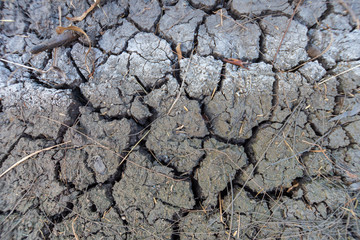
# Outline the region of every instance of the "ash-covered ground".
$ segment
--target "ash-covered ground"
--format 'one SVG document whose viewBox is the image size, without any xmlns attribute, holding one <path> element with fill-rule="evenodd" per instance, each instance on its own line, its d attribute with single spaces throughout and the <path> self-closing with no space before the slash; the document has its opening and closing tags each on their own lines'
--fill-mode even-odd
<svg viewBox="0 0 360 240">
<path fill-rule="evenodd" d="M 56 1 L 43 0 L 31 1 L 0 1 L 1 17 L 0 38 L 0 239 L 356 239 L 360 238 L 359 208 L 360 169 L 360 2 L 356 0 L 235 0 L 231 1 L 209 0 L 102 0 L 83 20 L 73 22 L 66 18 L 81 16 L 95 2 L 78 0 Z M 83 30 L 78 39 L 64 46 L 32 55 L 31 48 L 57 36 L 55 29 L 60 25 L 66 27 L 71 24 Z M 244 66 L 232 65 L 230 60 L 247 62 Z"/>
</svg>

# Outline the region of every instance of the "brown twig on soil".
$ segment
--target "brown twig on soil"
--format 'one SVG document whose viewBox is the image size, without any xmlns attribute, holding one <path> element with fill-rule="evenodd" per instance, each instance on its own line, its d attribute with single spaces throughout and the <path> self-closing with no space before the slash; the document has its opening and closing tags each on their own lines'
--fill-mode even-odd
<svg viewBox="0 0 360 240">
<path fill-rule="evenodd" d="M 40 44 L 33 47 L 30 51 L 30 53 L 35 54 L 48 50 L 49 50 L 65 45 L 74 41 L 79 38 L 79 35 L 72 31 L 68 31 L 64 33 L 56 36 Z"/>
<path fill-rule="evenodd" d="M 88 14 L 89 13 L 100 3 L 100 0 L 96 0 L 95 3 L 90 6 L 81 16 L 75 17 L 66 17 L 68 20 L 73 21 L 82 21 Z"/>
<path fill-rule="evenodd" d="M 282 38 L 276 52 L 273 60 L 273 64 L 275 64 L 277 56 L 278 53 L 281 47 L 283 41 L 287 33 L 293 18 L 296 13 L 296 12 L 298 8 L 302 2 L 302 0 L 300 0 L 297 5 L 293 12 L 293 13 L 290 19 L 289 20 L 288 24 L 286 28 Z"/>
</svg>

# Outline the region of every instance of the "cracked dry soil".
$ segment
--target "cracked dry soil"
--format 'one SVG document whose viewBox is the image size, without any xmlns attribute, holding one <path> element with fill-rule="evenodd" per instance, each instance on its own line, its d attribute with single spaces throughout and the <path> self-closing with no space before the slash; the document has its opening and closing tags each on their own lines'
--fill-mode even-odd
<svg viewBox="0 0 360 240">
<path fill-rule="evenodd" d="M 360 32 L 359 28 L 360 2 L 356 0 L 305 0 L 301 2 L 288 0 L 235 0 L 231 1 L 209 0 L 103 0 L 83 21 L 72 23 L 86 32 L 92 43 L 90 54 L 86 55 L 90 45 L 83 36 L 70 44 L 34 55 L 30 53 L 32 47 L 55 35 L 55 29 L 59 24 L 59 8 L 63 27 L 71 23 L 65 16 L 80 16 L 94 2 L 77 0 L 57 1 L 42 0 L 30 1 L 1 1 L 0 51 L 2 60 L 0 67 L 0 175 L 27 155 L 36 153 L 0 178 L 0 239 L 359 239 L 360 131 Z M 249 62 L 248 70 L 225 62 L 223 58 L 234 58 Z M 25 68 L 14 63 L 44 70 L 48 72 Z M 90 76 L 85 62 L 94 71 Z M 38 150 L 61 144 L 47 151 Z"/>
</svg>

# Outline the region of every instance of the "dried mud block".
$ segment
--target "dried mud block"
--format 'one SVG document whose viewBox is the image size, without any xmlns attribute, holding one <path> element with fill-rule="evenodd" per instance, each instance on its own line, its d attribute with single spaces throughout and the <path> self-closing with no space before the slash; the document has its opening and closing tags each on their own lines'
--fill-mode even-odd
<svg viewBox="0 0 360 240">
<path fill-rule="evenodd" d="M 46 2 L 38 1 L 34 1 L 30 3 L 32 4 L 20 3 L 25 10 L 26 8 L 26 16 L 31 18 L 27 20 L 30 24 L 29 29 L 36 29 L 43 37 L 48 38 L 55 34 L 55 29 L 59 24 L 59 20 L 57 12 L 58 7 L 61 7 L 65 11 L 61 14 L 67 13 L 66 8 L 64 2 L 58 2 L 50 3 L 46 4 Z"/>
<path fill-rule="evenodd" d="M 166 6 L 173 6 L 180 0 L 162 0 L 163 5 Z"/>
<path fill-rule="evenodd" d="M 230 64 L 226 64 L 225 74 L 220 91 L 216 92 L 213 98 L 209 97 L 205 98 L 205 113 L 211 122 L 211 127 L 214 134 L 226 139 L 240 139 L 252 137 L 252 128 L 265 120 L 269 119 L 272 105 L 273 93 L 273 84 L 275 80 L 272 70 L 272 66 L 263 63 L 252 64 L 249 71 L 244 69 L 239 68 Z"/>
<path fill-rule="evenodd" d="M 173 109 L 170 115 L 166 115 L 157 119 L 151 126 L 151 131 L 146 142 L 146 145 L 149 150 L 153 151 L 159 161 L 169 165 L 175 167 L 177 171 L 184 172 L 190 172 L 198 163 L 204 152 L 202 149 L 202 138 L 208 134 L 206 126 L 201 114 L 201 110 L 197 101 L 185 99 L 187 97 L 181 97 Z M 172 100 L 169 104 L 173 102 Z"/>
<path fill-rule="evenodd" d="M 360 49 L 360 41 L 357 40 L 360 38 L 360 30 L 355 29 L 355 30 L 351 32 L 336 30 L 329 31 L 325 30 L 314 29 L 314 30 L 309 31 L 309 36 L 312 44 L 317 47 L 322 51 L 323 51 L 329 47 L 329 49 L 320 57 L 324 60 L 325 68 L 333 68 L 338 62 L 343 61 L 357 61 L 360 57 L 360 51 L 357 50 Z"/>
<path fill-rule="evenodd" d="M 346 135 L 350 138 L 350 142 L 353 144 L 356 144 L 360 146 L 360 125 L 359 121 L 356 121 L 351 123 L 344 128 L 346 132 Z"/>
<path fill-rule="evenodd" d="M 72 47 L 71 51 L 63 47 L 57 48 L 56 52 L 56 56 L 49 60 L 45 68 L 44 68 L 47 72 L 39 74 L 39 80 L 42 82 L 51 86 L 59 87 L 66 86 L 74 88 L 79 86 L 84 80 L 81 78 L 87 77 L 89 74 L 85 64 L 85 55 L 87 59 L 87 64 L 91 72 L 92 64 L 96 62 L 95 55 L 100 56 L 99 50 L 92 48 L 92 51 L 86 56 L 88 48 L 81 45 L 82 44 L 77 43 Z M 42 55 L 41 53 L 42 57 L 39 58 L 35 56 L 31 59 L 31 63 L 37 65 L 41 68 L 46 54 Z M 83 75 L 79 75 L 77 68 Z"/>
<path fill-rule="evenodd" d="M 170 108 L 176 97 L 178 91 L 180 87 L 176 79 L 171 75 L 167 75 L 165 79 L 166 79 L 166 83 L 163 84 L 160 88 L 156 89 L 155 89 L 145 96 L 144 97 L 144 103 L 145 103 L 155 109 L 158 113 L 162 113 L 163 114 L 168 112 Z"/>
<path fill-rule="evenodd" d="M 127 50 L 131 54 L 129 58 L 129 74 L 137 77 L 143 85 L 147 88 L 152 88 L 162 80 L 163 80 L 167 73 L 172 73 L 171 61 L 175 57 L 169 44 L 164 40 L 151 33 L 137 33 L 135 37 L 129 40 Z"/>
<path fill-rule="evenodd" d="M 342 230 L 345 226 L 345 220 L 343 223 L 335 214 L 327 214 L 327 206 L 323 202 L 310 205 L 305 203 L 302 199 L 295 200 L 285 196 L 280 201 L 276 200 L 277 201 L 272 200 L 269 204 L 273 213 L 267 221 L 272 225 L 276 225 L 279 230 L 274 233 L 273 238 L 283 237 L 289 239 L 296 239 L 300 236 L 307 239 L 316 239 L 320 236 L 339 236 L 343 234 Z M 288 224 L 280 224 L 285 222 Z M 317 225 L 314 225 L 315 221 Z M 315 232 L 315 226 L 317 230 Z"/>
<path fill-rule="evenodd" d="M 322 152 L 311 152 L 307 153 L 302 156 L 302 161 L 304 165 L 305 165 L 307 170 L 307 174 L 310 176 L 316 176 L 320 174 L 320 173 L 326 175 L 330 175 L 334 174 L 334 168 L 331 162 Z"/>
<path fill-rule="evenodd" d="M 86 192 L 74 202 L 74 209 L 62 222 L 56 223 L 51 233 L 51 239 L 70 239 L 74 238 L 74 231 L 79 239 L 126 239 L 126 235 L 127 229 L 123 221 L 117 213 L 115 209 L 111 207 L 103 191 L 96 188 L 94 191 Z M 97 209 L 97 205 L 93 202 L 94 194 L 98 194 L 96 198 L 102 198 L 103 203 L 108 209 L 103 213 Z"/>
<path fill-rule="evenodd" d="M 3 38 L 1 39 L 6 41 L 5 47 L 5 51 L 9 53 L 21 53 L 24 51 L 25 45 L 25 37 L 23 36 L 15 36 L 10 38 L 2 37 Z"/>
<path fill-rule="evenodd" d="M 129 0 L 129 14 L 128 18 L 132 21 L 136 23 L 142 30 L 147 31 L 151 31 L 154 27 L 156 22 L 160 16 L 161 12 L 161 9 L 158 1 L 146 0 Z"/>
<path fill-rule="evenodd" d="M 29 239 L 41 239 L 42 235 L 41 233 L 47 232 L 48 225 L 47 227 L 48 218 L 41 213 L 36 209 L 31 209 L 25 213 L 20 213 L 16 212 L 10 215 L 4 223 L 3 220 L 5 220 L 4 214 L 0 216 L 0 220 L 2 224 L 0 226 L 0 239 L 21 239 L 25 236 Z"/>
<path fill-rule="evenodd" d="M 292 13 L 292 9 L 287 0 L 233 0 L 230 5 L 231 9 L 231 11 L 235 13 L 238 17 L 242 17 L 243 15 L 252 14 L 259 15 L 264 12 L 275 11 L 280 11 L 287 14 L 291 14 Z"/>
<path fill-rule="evenodd" d="M 339 30 L 346 31 L 348 32 L 352 30 L 352 26 L 350 25 L 349 18 L 348 16 L 344 16 L 337 14 L 331 13 L 322 20 L 320 26 L 325 29 L 328 28 L 332 29 L 333 30 Z"/>
<path fill-rule="evenodd" d="M 142 90 L 141 86 L 133 76 L 127 76 L 128 71 L 127 66 L 130 56 L 128 53 L 124 53 L 118 56 L 111 55 L 106 62 L 97 68 L 94 77 L 89 80 L 89 82 L 81 84 L 80 88 L 85 97 L 89 99 L 90 103 L 96 108 L 100 108 L 100 112 L 104 115 L 107 115 L 113 117 L 126 115 L 133 99 L 133 95 Z"/>
<path fill-rule="evenodd" d="M 235 145 L 221 143 L 212 138 L 204 142 L 204 147 L 206 154 L 195 174 L 195 178 L 198 182 L 201 189 L 202 197 L 205 199 L 203 204 L 207 207 L 214 207 L 218 202 L 218 196 L 219 192 L 223 191 L 234 178 L 237 171 L 243 167 L 247 162 L 247 157 L 244 151 L 243 147 L 239 147 Z"/>
<path fill-rule="evenodd" d="M 206 96 L 210 96 L 214 90 L 216 90 L 220 77 L 222 65 L 222 61 L 216 60 L 211 56 L 207 57 L 201 57 L 195 54 L 192 58 L 188 59 L 182 59 L 180 62 L 180 75 L 186 85 L 185 90 L 191 98 L 203 98 Z"/>
<path fill-rule="evenodd" d="M 317 62 L 319 61 L 315 61 L 313 62 L 309 62 L 307 63 L 298 70 L 306 79 L 308 82 L 309 83 L 313 84 L 317 82 L 325 76 L 326 72 L 326 70 Z"/>
<path fill-rule="evenodd" d="M 341 176 L 348 186 L 349 184 L 359 182 L 360 176 L 360 147 L 358 144 L 354 144 L 349 146 L 348 147 L 331 150 L 331 160 L 333 161 L 336 168 L 336 175 Z M 351 185 L 349 190 L 353 190 L 355 189 L 351 189 Z"/>
<path fill-rule="evenodd" d="M 309 0 L 304 0 L 302 4 L 300 4 L 300 5 L 297 12 L 295 16 L 295 19 L 308 27 L 310 27 L 316 24 L 321 16 L 325 12 L 327 8 L 326 4 L 326 0 L 319 0 L 315 1 Z"/>
<path fill-rule="evenodd" d="M 305 48 L 307 46 L 308 40 L 307 33 L 308 31 L 306 27 L 293 19 L 287 31 L 284 39 L 279 50 L 275 64 L 275 67 L 281 69 L 289 69 L 297 65 L 301 62 L 307 60 L 308 57 Z M 265 33 L 264 44 L 263 42 L 264 52 L 264 57 L 266 61 L 270 61 L 272 62 L 282 39 L 288 23 L 289 19 L 283 15 L 278 17 L 265 17 L 260 23 L 261 27 Z"/>
<path fill-rule="evenodd" d="M 125 171 L 123 172 L 121 180 L 114 185 L 113 190 L 113 195 L 117 206 L 123 213 L 128 225 L 135 229 L 134 236 L 143 238 L 157 236 L 161 236 L 168 239 L 172 234 L 172 219 L 182 208 L 191 209 L 195 206 L 195 201 L 191 189 L 190 182 L 183 180 L 173 180 L 174 175 L 171 169 L 167 167 L 158 165 L 156 162 L 151 163 L 150 156 L 139 151 L 134 151 L 129 156 Z"/>
<path fill-rule="evenodd" d="M 104 51 L 109 52 L 113 54 L 120 54 L 124 49 L 128 40 L 139 31 L 138 30 L 133 24 L 124 19 L 121 19 L 118 26 L 112 28 L 106 31 L 102 36 L 99 42 L 99 45 Z"/>
<path fill-rule="evenodd" d="M 229 226 L 231 222 L 231 218 L 233 218 L 233 224 L 232 228 L 231 235 L 235 235 L 239 236 L 239 239 L 251 239 L 255 238 L 256 230 L 260 225 L 259 222 L 265 221 L 271 218 L 271 214 L 269 210 L 265 201 L 259 201 L 252 198 L 242 189 L 237 187 L 233 190 L 235 195 L 228 195 L 224 198 L 223 209 L 227 214 L 225 220 Z M 268 233 L 273 231 L 274 225 L 268 220 L 267 228 L 258 235 L 261 239 L 266 238 L 271 238 L 272 235 Z M 239 228 L 238 221 L 241 223 Z"/>
<path fill-rule="evenodd" d="M 15 21 L 13 21 L 3 25 L 2 28 L 2 33 L 6 35 L 7 36 L 11 36 L 20 35 L 24 34 L 26 30 L 24 30 L 28 28 L 28 19 L 26 19 L 26 16 L 19 11 L 19 1 L 15 1 L 17 2 L 4 2 L 2 6 L 2 12 L 1 10 L 2 18 L 5 19 L 10 19 Z"/>
<path fill-rule="evenodd" d="M 206 240 L 227 239 L 228 235 L 226 232 L 224 224 L 219 221 L 215 221 L 213 224 L 209 224 L 209 222 L 214 220 L 219 215 L 213 216 L 209 216 L 205 213 L 201 211 L 197 211 L 191 212 L 189 214 L 182 218 L 179 225 L 180 229 L 180 239 L 189 240 Z"/>
<path fill-rule="evenodd" d="M 5 157 L 9 154 L 11 150 L 19 140 L 24 132 L 26 127 L 19 120 L 15 119 L 8 119 L 5 113 L 1 112 L 0 115 L 0 159 L 5 159 Z"/>
<path fill-rule="evenodd" d="M 247 173 L 240 176 L 240 183 L 244 184 L 245 181 L 248 181 L 248 185 L 254 192 L 263 191 L 269 191 L 279 187 L 288 188 L 292 186 L 292 181 L 298 177 L 303 177 L 304 167 L 299 161 L 298 155 L 311 147 L 305 142 L 312 142 L 305 132 L 305 134 L 299 131 L 294 131 L 294 126 L 291 124 L 284 125 L 274 123 L 267 127 L 260 129 L 257 133 L 250 146 L 250 150 L 253 154 L 253 157 L 256 162 L 257 169 L 253 175 L 250 174 L 254 168 L 251 166 L 247 169 Z M 279 134 L 279 130 L 287 134 L 288 135 Z"/>
<path fill-rule="evenodd" d="M 0 179 L 0 209 L 5 212 L 13 209 L 17 212 L 24 214 L 35 205 L 41 205 L 42 211 L 48 215 L 51 216 L 64 210 L 66 206 L 65 202 L 69 200 L 65 192 L 66 188 L 56 180 L 56 162 L 51 158 L 55 154 L 55 150 L 51 150 L 38 153 L 36 157 L 28 159 L 23 163 L 17 166 Z M 0 172 L 3 173 L 11 166 L 30 154 L 55 144 L 56 143 L 43 140 L 37 140 L 21 138 L 9 155 L 5 160 L 2 165 Z"/>
<path fill-rule="evenodd" d="M 313 85 L 309 84 L 306 78 L 297 72 L 293 73 L 277 73 L 276 77 L 278 80 L 276 103 L 272 120 L 278 122 L 284 122 L 295 110 L 297 115 L 298 114 L 304 115 L 306 106 L 304 102 L 309 99 L 312 94 L 314 94 Z M 305 116 L 301 116 L 296 119 L 296 124 L 303 128 L 307 120 Z M 311 107 L 317 109 L 317 105 Z"/>
<path fill-rule="evenodd" d="M 140 97 L 136 97 L 132 103 L 131 106 L 130 111 L 132 116 L 141 124 L 145 124 L 148 117 L 152 116 L 152 115 L 149 110 L 150 109 L 139 100 L 141 99 Z"/>
<path fill-rule="evenodd" d="M 74 87 L 79 86 L 82 81 L 83 81 L 79 75 L 69 53 L 69 50 L 62 47 L 56 50 L 56 55 L 53 59 L 49 59 L 45 68 L 44 69 L 51 71 L 44 73 L 39 76 L 39 80 L 44 83 L 49 85 L 58 87 L 63 85 L 67 85 L 70 87 Z M 36 64 L 37 60 L 31 62 Z M 81 55 L 82 59 L 86 55 Z M 56 57 L 56 63 L 53 61 Z M 55 68 L 52 66 L 56 64 Z M 41 60 L 43 61 L 44 57 Z"/>
<path fill-rule="evenodd" d="M 355 67 L 360 64 L 360 61 L 354 61 L 350 62 L 341 62 L 337 63 L 337 66 L 332 70 L 335 75 L 339 75 L 334 79 L 331 81 L 335 81 L 337 80 L 340 84 L 339 83 L 340 90 L 342 94 L 349 95 L 359 96 L 357 91 L 360 87 L 360 67 Z M 350 71 L 347 70 L 351 69 L 351 68 L 354 68 Z M 343 73 L 346 71 L 348 71 L 349 72 Z"/>
<path fill-rule="evenodd" d="M 72 183 L 76 189 L 80 190 L 84 190 L 90 185 L 95 183 L 95 175 L 91 169 L 87 164 L 86 160 L 88 156 L 85 150 L 77 149 L 68 149 L 64 150 L 61 150 L 53 157 L 60 162 L 60 170 L 61 168 L 60 180 L 66 184 Z"/>
<path fill-rule="evenodd" d="M 9 69 L 6 68 L 3 62 L 0 62 L 0 88 L 3 88 L 9 85 L 10 85 L 11 78 L 10 77 L 11 73 Z"/>
<path fill-rule="evenodd" d="M 336 125 L 335 121 L 328 121 L 334 116 L 333 112 L 336 105 L 336 98 L 338 95 L 337 89 L 338 85 L 338 81 L 329 81 L 327 83 L 314 88 L 314 92 L 305 100 L 305 104 L 307 107 L 308 122 L 309 122 L 314 130 L 318 135 L 322 135 L 329 131 Z"/>
<path fill-rule="evenodd" d="M 229 58 L 230 57 L 244 59 L 255 59 L 259 57 L 259 44 L 261 32 L 259 26 L 254 23 L 248 23 L 248 21 L 234 20 L 228 14 L 226 10 L 220 10 L 214 15 L 207 17 L 204 24 L 200 26 L 198 36 L 198 44 L 197 51 L 201 56 L 213 54 L 215 55 Z"/>
<path fill-rule="evenodd" d="M 79 103 L 73 99 L 71 90 L 61 90 L 45 88 L 37 84 L 25 82 L 24 84 L 16 84 L 0 89 L 0 97 L 2 100 L 4 111 L 8 116 L 8 118 L 15 118 L 21 120 L 26 128 L 25 133 L 34 136 L 45 136 L 49 138 L 56 139 L 67 129 L 60 124 L 71 125 L 78 113 L 78 109 Z"/>
<path fill-rule="evenodd" d="M 337 211 L 339 208 L 344 206 L 348 200 L 347 196 L 351 197 L 346 193 L 347 190 L 337 185 L 333 184 L 326 179 L 319 179 L 308 183 L 303 186 L 305 194 L 304 195 L 305 199 L 312 205 L 320 203 L 325 202 L 330 212 Z"/>
<path fill-rule="evenodd" d="M 324 145 L 332 149 L 336 149 L 336 148 L 348 146 L 350 143 L 349 138 L 344 130 L 340 127 L 337 127 L 331 131 L 327 138 L 327 141 L 325 141 Z M 356 132 L 352 132 L 355 134 L 357 134 Z M 353 129 L 351 130 L 356 130 L 356 129 L 357 128 Z M 359 129 L 357 129 L 358 132 L 359 134 Z M 349 124 L 348 126 L 350 126 Z"/>
<path fill-rule="evenodd" d="M 122 151 L 129 146 L 131 127 L 131 122 L 126 119 L 107 121 L 101 118 L 101 116 L 97 113 L 91 113 L 89 109 L 82 107 L 80 110 L 82 114 L 80 118 L 80 127 L 76 127 L 76 129 L 85 135 L 81 134 L 72 130 L 68 131 L 65 136 L 65 141 L 71 140 L 76 147 L 83 147 L 87 154 L 86 165 L 91 168 L 95 175 L 97 182 L 104 182 L 111 176 L 116 173 L 117 169 L 122 158 L 121 155 Z"/>
<path fill-rule="evenodd" d="M 100 3 L 101 9 L 97 7 L 91 13 L 93 19 L 99 22 L 100 26 L 112 27 L 122 22 L 121 16 L 122 17 L 124 17 L 125 13 L 127 10 L 129 6 L 128 4 L 128 0 L 118 0 L 116 1 L 105 1 Z M 90 18 L 86 18 L 86 20 L 88 19 Z"/>
<path fill-rule="evenodd" d="M 202 10 L 206 10 L 209 11 L 213 9 L 215 6 L 221 2 L 218 0 L 190 0 L 191 5 Z"/>
<path fill-rule="evenodd" d="M 91 48 L 89 52 L 89 47 L 82 45 L 84 44 L 76 43 L 72 48 L 70 53 L 73 60 L 75 64 L 74 63 L 73 69 L 77 68 L 77 70 L 81 73 L 79 77 L 87 79 L 95 72 L 98 71 L 99 66 L 100 65 L 98 64 L 103 62 L 105 58 L 105 55 L 98 49 L 93 46 Z"/>
<path fill-rule="evenodd" d="M 184 0 L 180 0 L 176 5 L 172 7 L 170 6 L 166 8 L 165 13 L 161 18 L 159 24 L 159 31 L 175 45 L 181 43 L 181 50 L 185 52 L 189 52 L 193 47 L 194 41 L 195 31 L 197 27 L 202 21 L 203 17 L 206 14 L 200 10 L 195 10 Z"/>
</svg>

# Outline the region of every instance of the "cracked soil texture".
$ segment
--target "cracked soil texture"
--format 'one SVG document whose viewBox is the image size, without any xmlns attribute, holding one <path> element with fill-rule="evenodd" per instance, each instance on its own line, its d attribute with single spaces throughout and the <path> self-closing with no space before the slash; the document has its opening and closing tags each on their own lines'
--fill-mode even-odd
<svg viewBox="0 0 360 240">
<path fill-rule="evenodd" d="M 360 2 L 356 0 L 103 0 L 82 20 L 73 22 L 67 18 L 81 15 L 95 2 L 75 0 L 0 1 L 0 54 L 0 239 L 274 239 L 360 239 Z M 57 37 L 55 27 L 71 25 L 81 28 L 87 34 L 68 44 L 36 54 L 30 54 L 33 47 Z M 243 67 L 229 63 L 229 59 L 247 62 Z"/>
</svg>

